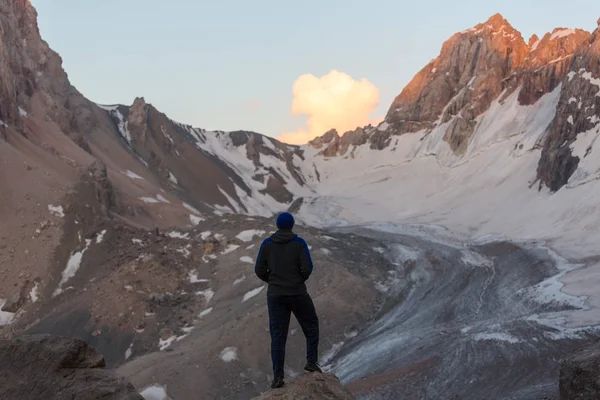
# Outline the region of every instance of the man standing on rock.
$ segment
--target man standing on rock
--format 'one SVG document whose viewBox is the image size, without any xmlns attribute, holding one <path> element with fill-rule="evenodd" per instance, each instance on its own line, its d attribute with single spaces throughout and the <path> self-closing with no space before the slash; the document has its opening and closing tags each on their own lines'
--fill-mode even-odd
<svg viewBox="0 0 600 400">
<path fill-rule="evenodd" d="M 308 246 L 305 241 L 292 231 L 295 223 L 294 218 L 290 213 L 284 212 L 279 215 L 276 221 L 278 230 L 263 242 L 258 253 L 255 269 L 256 275 L 262 280 L 268 283 L 267 300 L 268 307 L 271 339 L 271 353 L 274 377 L 271 388 L 279 388 L 284 386 L 284 373 L 285 351 L 291 315 L 293 313 L 300 325 L 306 338 L 307 346 L 307 363 L 304 369 L 309 372 L 323 372 L 318 364 L 319 322 L 314 305 L 305 285 L 313 270 L 313 266 Z"/>
</svg>

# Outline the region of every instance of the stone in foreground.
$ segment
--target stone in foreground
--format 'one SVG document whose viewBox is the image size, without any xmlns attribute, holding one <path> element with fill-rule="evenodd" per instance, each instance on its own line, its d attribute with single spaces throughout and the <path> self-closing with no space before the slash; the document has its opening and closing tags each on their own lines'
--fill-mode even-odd
<svg viewBox="0 0 600 400">
<path fill-rule="evenodd" d="M 560 400 L 595 400 L 600 399 L 600 345 L 596 345 L 581 352 L 563 361 L 561 366 L 560 375 Z"/>
<path fill-rule="evenodd" d="M 286 384 L 283 388 L 270 390 L 252 400 L 355 400 L 355 397 L 346 389 L 342 385 L 336 376 L 331 374 L 326 374 L 313 373 L 300 376 L 295 380 Z"/>
<path fill-rule="evenodd" d="M 34 335 L 11 340 L 0 340 L 0 399 L 38 400 L 70 400 L 75 399 L 98 400 L 143 400 L 132 385 L 122 377 L 111 371 L 104 369 L 105 365 L 103 356 L 85 342 L 77 339 L 55 337 L 44 335 Z"/>
</svg>

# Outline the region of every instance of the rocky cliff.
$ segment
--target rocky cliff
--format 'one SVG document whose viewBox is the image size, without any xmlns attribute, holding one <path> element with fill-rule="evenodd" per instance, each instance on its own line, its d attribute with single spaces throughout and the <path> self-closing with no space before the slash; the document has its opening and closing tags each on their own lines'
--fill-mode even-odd
<svg viewBox="0 0 600 400">
<path fill-rule="evenodd" d="M 25 400 L 70 400 L 74 399 L 105 400 L 143 400 L 132 385 L 122 377 L 111 371 L 104 369 L 105 363 L 102 355 L 81 340 L 39 335 L 41 336 L 27 336 L 12 340 L 0 340 L 0 397 L 4 399 Z"/>
</svg>

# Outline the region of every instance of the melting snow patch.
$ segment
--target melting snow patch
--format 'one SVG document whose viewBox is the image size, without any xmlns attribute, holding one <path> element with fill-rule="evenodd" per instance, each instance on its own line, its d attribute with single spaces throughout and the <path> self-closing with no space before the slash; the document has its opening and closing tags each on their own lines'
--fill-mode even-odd
<svg viewBox="0 0 600 400">
<path fill-rule="evenodd" d="M 170 181 L 176 185 L 178 184 L 178 180 L 169 170 L 169 181 Z"/>
<path fill-rule="evenodd" d="M 200 318 L 204 317 L 212 312 L 213 308 L 212 307 L 207 309 L 206 309 L 199 313 L 198 317 Z"/>
<path fill-rule="evenodd" d="M 36 283 L 30 292 L 30 298 L 33 303 L 37 302 L 38 298 L 39 299 L 38 295 L 38 291 L 39 283 Z"/>
<path fill-rule="evenodd" d="M 220 358 L 225 362 L 231 362 L 237 360 L 237 348 L 233 347 L 226 347 L 228 348 L 223 349 L 220 354 Z"/>
<path fill-rule="evenodd" d="M 28 115 L 28 114 L 23 108 L 19 107 L 18 110 L 21 117 L 27 117 Z"/>
<path fill-rule="evenodd" d="M 191 253 L 189 249 L 191 246 L 192 245 L 188 245 L 184 247 L 176 250 L 179 253 L 183 254 L 184 257 L 188 259 L 191 254 Z"/>
<path fill-rule="evenodd" d="M 560 38 L 569 36 L 575 34 L 575 30 L 571 29 L 564 29 L 556 32 L 551 35 L 550 40 L 555 40 Z"/>
<path fill-rule="evenodd" d="M 144 178 L 129 170 L 127 170 L 125 174 L 128 177 L 134 180 L 145 180 Z"/>
<path fill-rule="evenodd" d="M 573 125 L 574 124 L 574 120 L 572 115 L 570 115 L 567 120 L 569 124 Z"/>
<path fill-rule="evenodd" d="M 126 351 L 125 354 L 125 358 L 126 360 L 130 358 L 132 354 L 133 342 L 132 342 L 129 347 Z"/>
<path fill-rule="evenodd" d="M 143 390 L 140 394 L 145 400 L 168 400 L 168 396 L 166 391 L 163 387 L 156 385 L 154 385 Z"/>
<path fill-rule="evenodd" d="M 104 230 L 97 235 L 96 239 L 96 243 L 98 244 L 102 243 L 105 235 L 107 231 L 108 230 Z"/>
<path fill-rule="evenodd" d="M 246 256 L 244 256 L 240 258 L 240 261 L 247 263 L 254 264 L 254 260 L 250 257 Z"/>
<path fill-rule="evenodd" d="M 200 236 L 203 241 L 207 240 L 212 234 L 212 232 L 210 231 L 206 231 L 201 233 L 201 236 Z"/>
<path fill-rule="evenodd" d="M 84 253 L 87 251 L 92 241 L 86 238 L 86 247 L 82 250 L 78 252 L 73 253 L 68 261 L 67 265 L 65 269 L 62 274 L 62 278 L 58 286 L 53 295 L 54 297 L 62 292 L 61 286 L 63 285 L 71 278 L 75 275 L 81 264 Z"/>
<path fill-rule="evenodd" d="M 222 251 L 222 253 L 220 254 L 224 255 L 232 252 L 236 250 L 241 246 L 237 245 L 229 244 L 226 249 Z"/>
<path fill-rule="evenodd" d="M 197 209 L 190 205 L 184 202 L 182 206 L 191 212 L 195 214 L 201 215 L 201 214 Z"/>
<path fill-rule="evenodd" d="M 5 305 L 6 301 L 7 300 L 4 300 L 0 299 L 0 326 L 4 326 L 10 324 L 14 316 L 14 314 L 13 313 L 5 312 L 1 310 L 4 305 Z"/>
<path fill-rule="evenodd" d="M 172 238 L 183 239 L 189 239 L 189 233 L 187 233 L 183 234 L 177 231 L 173 231 L 169 233 L 168 232 L 168 236 Z"/>
<path fill-rule="evenodd" d="M 159 203 L 159 200 L 156 199 L 151 197 L 140 197 L 140 201 L 141 200 L 148 204 L 154 204 Z"/>
<path fill-rule="evenodd" d="M 241 232 L 235 237 L 244 242 L 249 242 L 253 240 L 254 236 L 261 236 L 265 234 L 266 232 L 262 230 L 246 230 Z"/>
<path fill-rule="evenodd" d="M 205 219 L 200 217 L 196 215 L 190 214 L 189 217 L 191 223 L 195 226 L 199 225 L 201 222 L 205 220 Z"/>
<path fill-rule="evenodd" d="M 463 250 L 461 257 L 461 262 L 462 262 L 468 265 L 474 266 L 489 267 L 493 266 L 493 261 L 482 255 L 474 251 L 468 250 Z"/>
<path fill-rule="evenodd" d="M 264 285 L 260 287 L 250 291 L 245 294 L 242 300 L 242 302 L 245 302 L 259 294 L 264 290 L 265 286 Z"/>
<path fill-rule="evenodd" d="M 205 279 L 199 279 L 197 273 L 193 271 L 190 271 L 188 276 L 189 278 L 189 282 L 192 283 L 202 283 L 209 282 L 209 280 Z"/>
<path fill-rule="evenodd" d="M 157 194 L 156 198 L 161 202 L 166 203 L 170 203 L 170 201 L 168 200 L 160 194 Z"/>
<path fill-rule="evenodd" d="M 65 217 L 64 211 L 62 206 L 58 205 L 59 206 L 48 205 L 48 210 L 54 215 L 58 217 L 63 218 Z"/>
<path fill-rule="evenodd" d="M 473 336 L 475 340 L 480 341 L 500 341 L 507 342 L 513 344 L 519 343 L 520 341 L 519 339 L 509 334 L 505 333 L 480 333 Z"/>
<path fill-rule="evenodd" d="M 233 286 L 236 286 L 241 283 L 246 279 L 246 276 L 245 275 L 243 276 L 242 277 L 237 279 L 233 282 Z"/>
<path fill-rule="evenodd" d="M 132 241 L 133 244 L 143 245 L 143 241 L 139 239 L 133 238 Z"/>
<path fill-rule="evenodd" d="M 208 289 L 204 291 L 200 291 L 196 292 L 196 295 L 204 296 L 206 303 L 209 303 L 213 296 L 214 296 L 214 292 L 211 288 Z"/>
<path fill-rule="evenodd" d="M 164 340 L 163 339 L 159 339 L 159 348 L 161 352 L 173 344 L 172 343 L 178 338 L 174 335 Z"/>
</svg>

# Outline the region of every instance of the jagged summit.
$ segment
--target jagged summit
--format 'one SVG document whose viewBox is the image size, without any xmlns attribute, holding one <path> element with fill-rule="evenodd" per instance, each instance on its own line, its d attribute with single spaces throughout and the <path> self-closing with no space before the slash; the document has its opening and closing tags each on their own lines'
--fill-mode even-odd
<svg viewBox="0 0 600 400">
<path fill-rule="evenodd" d="M 486 23 L 491 25 L 495 27 L 495 28 L 499 28 L 505 25 L 510 25 L 510 24 L 501 13 L 496 13 L 489 18 Z"/>
</svg>

